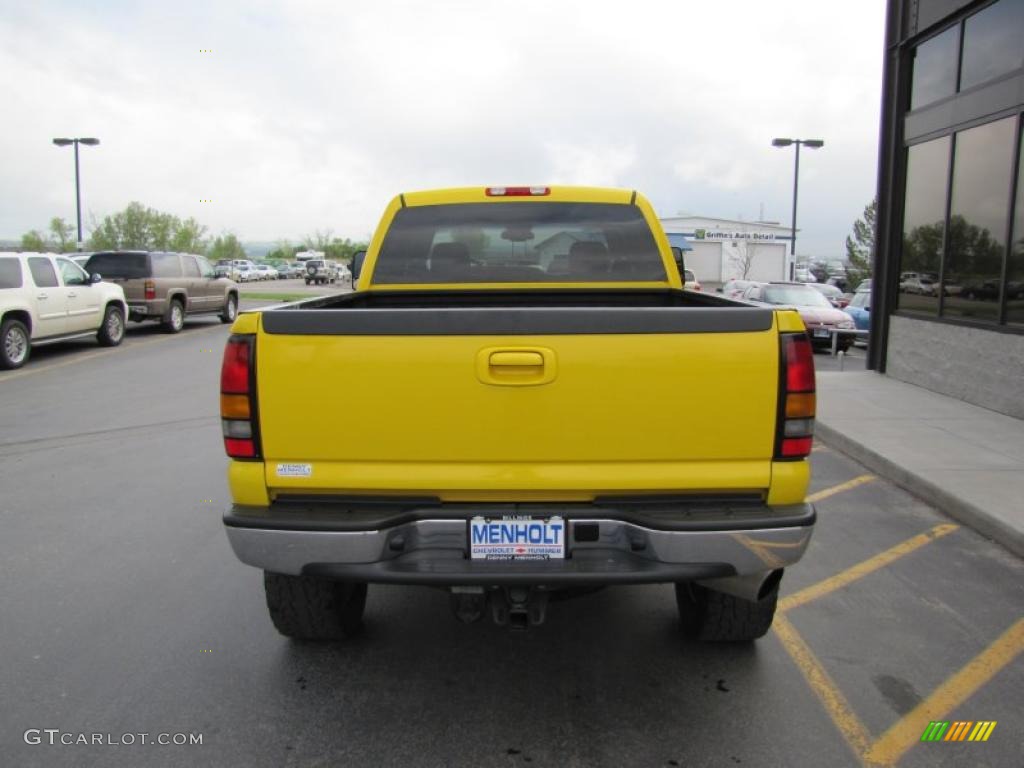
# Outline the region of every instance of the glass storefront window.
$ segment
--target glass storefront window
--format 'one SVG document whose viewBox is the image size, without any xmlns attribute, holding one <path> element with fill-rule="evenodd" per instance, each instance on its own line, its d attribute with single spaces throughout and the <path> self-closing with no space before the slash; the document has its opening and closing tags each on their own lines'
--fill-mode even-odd
<svg viewBox="0 0 1024 768">
<path fill-rule="evenodd" d="M 938 283 L 943 245 L 949 163 L 950 137 L 943 137 L 912 146 L 908 150 L 907 179 L 905 193 L 903 240 L 898 305 L 900 310 L 936 315 L 938 306 Z"/>
<path fill-rule="evenodd" d="M 1019 165 L 1012 240 L 1012 245 L 1008 267 L 1008 278 L 1006 288 L 1006 322 L 1024 326 L 1024 142 L 1021 143 L 1021 161 Z"/>
<path fill-rule="evenodd" d="M 1022 67 L 1024 63 L 1024 0 L 1001 0 L 967 18 L 965 22 L 960 90 L 966 89 Z"/>
<path fill-rule="evenodd" d="M 914 55 L 912 88 L 911 93 L 911 109 L 913 110 L 952 95 L 956 92 L 957 66 L 959 55 L 959 26 L 955 26 L 917 46 Z"/>
<path fill-rule="evenodd" d="M 1001 280 L 1013 159 L 1016 118 L 1006 118 L 957 133 L 956 140 L 947 257 L 943 288 L 945 295 L 943 315 L 994 321 L 998 319 Z"/>
</svg>

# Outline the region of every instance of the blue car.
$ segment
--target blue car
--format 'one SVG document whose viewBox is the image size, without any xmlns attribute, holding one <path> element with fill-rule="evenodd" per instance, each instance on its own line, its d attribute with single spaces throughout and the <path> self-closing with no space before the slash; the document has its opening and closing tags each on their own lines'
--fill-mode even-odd
<svg viewBox="0 0 1024 768">
<path fill-rule="evenodd" d="M 855 326 L 858 330 L 870 330 L 870 305 L 871 295 L 869 290 L 858 290 L 851 301 L 843 310 L 853 319 Z"/>
</svg>

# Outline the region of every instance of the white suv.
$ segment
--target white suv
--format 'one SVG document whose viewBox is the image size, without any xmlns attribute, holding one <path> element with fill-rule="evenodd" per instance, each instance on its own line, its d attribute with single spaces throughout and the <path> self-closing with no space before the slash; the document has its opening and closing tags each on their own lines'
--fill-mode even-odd
<svg viewBox="0 0 1024 768">
<path fill-rule="evenodd" d="M 117 346 L 124 338 L 127 307 L 122 286 L 100 281 L 100 275 L 91 276 L 69 258 L 50 253 L 0 253 L 0 368 L 18 368 L 27 361 L 31 347 L 95 334 L 101 346 Z"/>
</svg>

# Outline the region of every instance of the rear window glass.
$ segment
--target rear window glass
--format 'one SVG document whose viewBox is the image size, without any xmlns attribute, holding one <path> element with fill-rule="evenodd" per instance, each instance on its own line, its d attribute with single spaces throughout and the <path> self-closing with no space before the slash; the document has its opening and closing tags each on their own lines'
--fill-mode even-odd
<svg viewBox="0 0 1024 768">
<path fill-rule="evenodd" d="M 6 257 L 8 258 L 0 258 L 0 289 L 18 288 L 22 287 L 23 283 L 21 267 L 19 259 Z"/>
<path fill-rule="evenodd" d="M 833 307 L 821 293 L 813 289 L 797 286 L 770 286 L 765 289 L 765 302 L 773 304 L 812 307 Z"/>
<path fill-rule="evenodd" d="M 86 271 L 90 273 L 97 273 L 106 278 L 115 278 L 128 279 L 149 277 L 146 254 L 128 253 L 100 253 L 92 256 L 86 263 Z"/>
<path fill-rule="evenodd" d="M 40 288 L 47 287 L 54 287 L 58 286 L 56 271 L 48 258 L 42 257 L 30 257 L 28 260 L 29 266 L 35 285 Z"/>
<path fill-rule="evenodd" d="M 153 277 L 182 277 L 182 269 L 180 259 L 176 253 L 151 253 L 150 256 L 152 267 Z"/>
<path fill-rule="evenodd" d="M 631 205 L 583 203 L 516 202 L 512 203 L 475 203 L 404 208 L 398 212 L 385 237 L 372 279 L 376 284 L 419 283 L 586 282 L 637 281 L 666 281 L 665 269 L 652 234 L 639 209 Z"/>
</svg>

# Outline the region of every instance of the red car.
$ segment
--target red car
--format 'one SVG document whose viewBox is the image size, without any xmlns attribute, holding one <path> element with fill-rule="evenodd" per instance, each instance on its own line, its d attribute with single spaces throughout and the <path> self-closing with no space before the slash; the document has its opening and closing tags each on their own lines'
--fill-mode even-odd
<svg viewBox="0 0 1024 768">
<path fill-rule="evenodd" d="M 799 313 L 804 323 L 813 346 L 820 348 L 831 348 L 832 333 L 836 330 L 855 330 L 855 324 L 849 315 L 833 306 L 815 287 L 801 283 L 756 283 L 747 288 L 743 295 L 743 299 L 771 305 L 785 305 L 794 307 Z M 853 336 L 840 336 L 838 349 L 845 352 L 853 344 Z"/>
</svg>

